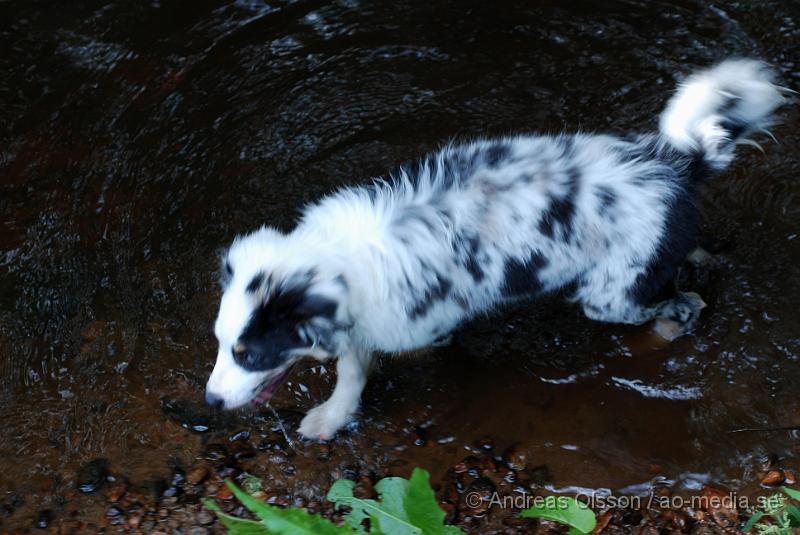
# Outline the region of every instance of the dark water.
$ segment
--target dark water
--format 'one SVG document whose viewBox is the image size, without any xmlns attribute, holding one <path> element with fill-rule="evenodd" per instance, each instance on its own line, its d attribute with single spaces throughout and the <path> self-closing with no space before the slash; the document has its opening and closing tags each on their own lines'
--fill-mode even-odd
<svg viewBox="0 0 800 535">
<path fill-rule="evenodd" d="M 218 250 L 235 236 L 264 222 L 289 229 L 299 206 L 343 184 L 362 182 L 451 138 L 533 131 L 583 130 L 621 132 L 651 128 L 679 74 L 731 55 L 757 56 L 774 64 L 786 86 L 799 89 L 800 4 L 785 2 L 519 2 L 264 2 L 0 2 L 0 350 L 0 499 L 4 504 L 0 524 L 28 526 L 38 505 L 91 511 L 93 497 L 74 497 L 76 470 L 99 456 L 137 483 L 166 475 L 170 463 L 190 463 L 218 428 L 272 426 L 270 411 L 211 420 L 212 431 L 201 435 L 184 429 L 167 400 L 198 405 L 215 353 L 211 327 L 219 294 L 215 278 Z M 762 458 L 772 455 L 797 468 L 800 438 L 797 430 L 729 432 L 738 428 L 800 427 L 800 200 L 799 115 L 789 107 L 764 154 L 745 147 L 735 165 L 712 184 L 704 196 L 706 245 L 715 255 L 709 264 L 688 274 L 685 282 L 709 303 L 695 335 L 661 346 L 643 329 L 585 321 L 574 307 L 554 301 L 525 307 L 464 327 L 449 346 L 428 351 L 428 358 L 386 362 L 367 387 L 360 424 L 330 445 L 342 463 L 428 467 L 437 479 L 475 440 L 491 436 L 500 448 L 517 442 L 551 472 L 551 486 L 624 489 L 663 474 L 688 490 L 708 481 L 752 490 Z M 327 397 L 331 378 L 310 365 L 272 403 L 285 414 L 305 410 Z M 297 456 L 297 475 L 280 483 L 291 493 L 308 486 L 319 495 L 330 485 L 333 467 L 311 454 Z M 422 432 L 428 445 L 414 446 Z M 260 475 L 271 477 L 266 461 Z"/>
</svg>

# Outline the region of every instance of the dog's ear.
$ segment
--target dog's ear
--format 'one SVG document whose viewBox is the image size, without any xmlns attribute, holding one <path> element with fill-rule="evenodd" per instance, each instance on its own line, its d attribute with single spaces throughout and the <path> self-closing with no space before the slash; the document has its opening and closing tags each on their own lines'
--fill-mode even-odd
<svg viewBox="0 0 800 535">
<path fill-rule="evenodd" d="M 319 294 L 305 294 L 295 310 L 296 315 L 301 318 L 305 319 L 322 318 L 328 320 L 334 320 L 338 305 L 336 301 L 330 298 L 320 295 Z"/>
<path fill-rule="evenodd" d="M 336 318 L 338 303 L 334 298 L 315 293 L 306 293 L 298 304 L 294 311 L 294 316 L 297 320 L 296 332 L 303 343 L 315 348 L 321 349 L 328 353 L 333 353 L 333 339 L 337 326 Z"/>
<path fill-rule="evenodd" d="M 228 256 L 228 249 L 220 249 L 217 254 L 219 261 L 219 268 L 217 272 L 217 278 L 222 288 L 225 289 L 230 283 L 233 277 L 233 268 Z"/>
</svg>

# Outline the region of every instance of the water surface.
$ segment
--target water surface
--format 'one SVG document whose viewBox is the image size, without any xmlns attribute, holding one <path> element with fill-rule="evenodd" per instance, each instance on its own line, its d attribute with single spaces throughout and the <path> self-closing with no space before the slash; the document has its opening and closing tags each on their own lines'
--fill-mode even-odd
<svg viewBox="0 0 800 535">
<path fill-rule="evenodd" d="M 37 507 L 88 514 L 103 500 L 74 492 L 78 468 L 101 456 L 136 484 L 165 477 L 173 464 L 190 465 L 205 445 L 242 428 L 268 436 L 274 423 L 269 409 L 214 420 L 205 434 L 187 430 L 174 401 L 198 408 L 216 350 L 211 328 L 219 293 L 216 277 L 219 248 L 265 222 L 288 230 L 300 206 L 342 185 L 360 183 L 454 138 L 568 130 L 625 132 L 655 128 L 657 115 L 682 73 L 731 55 L 757 56 L 774 64 L 784 84 L 797 89 L 800 46 L 800 4 L 773 1 L 729 2 L 415 2 L 236 1 L 232 2 L 3 2 L 0 6 L 0 189 L 0 405 L 4 415 L 0 437 L 0 524 L 29 527 Z M 319 462 L 313 446 L 296 458 L 294 476 L 270 475 L 269 463 L 258 464 L 261 474 L 288 492 L 322 495 L 342 466 L 394 466 L 399 474 L 424 465 L 436 480 L 478 440 L 491 436 L 499 450 L 516 443 L 550 471 L 550 488 L 630 488 L 662 475 L 688 490 L 708 481 L 744 490 L 755 488 L 762 458 L 772 456 L 788 467 L 797 464 L 798 430 L 730 432 L 800 426 L 800 319 L 800 198 L 797 112 L 789 108 L 764 154 L 744 147 L 736 163 L 711 184 L 704 196 L 704 243 L 714 256 L 708 265 L 686 272 L 684 283 L 709 303 L 695 334 L 664 346 L 642 328 L 593 323 L 560 299 L 519 307 L 463 327 L 449 345 L 428 351 L 425 359 L 386 360 L 367 388 L 359 423 L 329 446 L 338 462 Z M 273 401 L 294 434 L 298 414 L 325 399 L 331 389 L 331 371 L 309 363 Z"/>
</svg>

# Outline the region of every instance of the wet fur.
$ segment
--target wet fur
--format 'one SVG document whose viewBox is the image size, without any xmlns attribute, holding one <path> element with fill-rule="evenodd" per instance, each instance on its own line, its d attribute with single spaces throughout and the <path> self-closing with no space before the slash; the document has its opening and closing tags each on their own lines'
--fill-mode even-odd
<svg viewBox="0 0 800 535">
<path fill-rule="evenodd" d="M 736 143 L 768 124 L 782 97 L 768 70 L 756 61 L 732 60 L 690 77 L 670 101 L 661 121 L 661 132 L 620 138 L 602 135 L 517 136 L 448 146 L 368 186 L 346 188 L 307 207 L 296 229 L 285 235 L 266 227 L 236 240 L 226 255 L 227 279 L 215 330 L 221 348 L 207 391 L 211 403 L 233 409 L 247 402 L 269 381 L 297 359 L 309 354 L 321 360 L 337 356 L 338 381 L 332 397 L 307 415 L 299 431 L 310 438 L 329 438 L 354 415 L 374 351 L 397 352 L 429 345 L 468 318 L 514 301 L 574 285 L 574 298 L 590 318 L 602 321 L 641 324 L 657 317 L 676 322 L 678 335 L 691 329 L 703 305 L 698 295 L 678 293 L 673 286 L 677 268 L 695 246 L 699 222 L 698 189 L 704 181 L 731 161 Z"/>
</svg>

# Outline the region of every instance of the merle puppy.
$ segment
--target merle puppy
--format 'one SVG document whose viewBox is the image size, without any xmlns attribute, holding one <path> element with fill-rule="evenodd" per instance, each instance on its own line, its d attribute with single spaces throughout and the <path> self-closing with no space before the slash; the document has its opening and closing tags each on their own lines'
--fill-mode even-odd
<svg viewBox="0 0 800 535">
<path fill-rule="evenodd" d="M 206 389 L 207 403 L 227 410 L 270 397 L 298 360 L 307 355 L 322 360 L 337 357 L 337 381 L 332 397 L 306 414 L 298 431 L 307 438 L 330 439 L 355 413 L 375 351 L 396 352 L 426 346 L 465 320 L 508 301 L 534 297 L 574 283 L 574 297 L 590 319 L 639 325 L 656 318 L 670 319 L 679 335 L 691 329 L 704 303 L 697 294 L 676 292 L 674 281 L 678 267 L 694 247 L 699 223 L 698 188 L 731 162 L 737 145 L 772 122 L 772 113 L 783 102 L 782 89 L 773 84 L 772 74 L 760 61 L 729 60 L 686 79 L 661 115 L 659 132 L 621 138 L 602 135 L 519 136 L 450 145 L 371 185 L 345 188 L 307 207 L 296 229 L 285 235 L 267 226 L 236 239 L 224 257 L 224 291 L 215 328 L 220 350 Z"/>
</svg>

